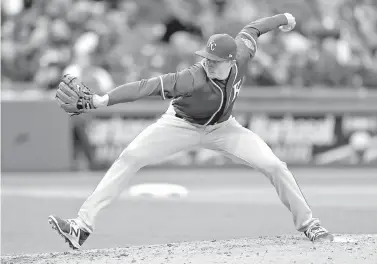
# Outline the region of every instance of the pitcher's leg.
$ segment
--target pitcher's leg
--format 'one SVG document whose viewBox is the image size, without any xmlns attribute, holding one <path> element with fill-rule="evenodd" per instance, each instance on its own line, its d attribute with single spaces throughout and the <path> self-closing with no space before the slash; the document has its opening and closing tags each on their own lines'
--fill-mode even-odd
<svg viewBox="0 0 377 264">
<path fill-rule="evenodd" d="M 287 167 L 285 163 L 279 160 L 274 154 L 270 148 L 261 138 L 251 131 L 243 127 L 236 120 L 229 120 L 228 123 L 208 134 L 206 141 L 208 147 L 221 152 L 225 155 L 242 163 L 251 166 L 260 171 L 267 176 L 275 188 L 279 197 L 282 202 L 292 213 L 294 224 L 297 230 L 304 231 L 312 224 L 318 221 L 318 219 L 313 218 L 311 209 L 305 199 L 294 177 Z"/>
<path fill-rule="evenodd" d="M 121 154 L 107 172 L 97 187 L 84 203 L 79 211 L 79 222 L 83 223 L 88 228 L 93 230 L 96 217 L 100 211 L 109 205 L 113 200 L 117 198 L 124 189 L 132 176 L 141 168 L 146 165 L 158 162 L 171 155 L 184 149 L 192 147 L 199 143 L 200 139 L 200 134 L 192 127 L 188 125 L 182 120 L 169 116 L 162 118 L 150 126 L 138 135 Z"/>
<path fill-rule="evenodd" d="M 131 159 L 126 159 L 126 157 L 121 155 L 111 166 L 106 173 L 96 188 L 90 196 L 86 200 L 81 207 L 78 213 L 78 222 L 82 225 L 87 229 L 93 232 L 96 217 L 101 210 L 110 205 L 113 200 L 117 198 L 124 189 L 126 184 L 141 167 L 138 165 L 136 160 Z"/>
</svg>

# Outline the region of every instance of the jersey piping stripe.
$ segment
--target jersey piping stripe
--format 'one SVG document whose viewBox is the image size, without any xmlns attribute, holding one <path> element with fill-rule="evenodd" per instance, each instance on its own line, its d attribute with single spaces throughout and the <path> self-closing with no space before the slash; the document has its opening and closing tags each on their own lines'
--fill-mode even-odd
<svg viewBox="0 0 377 264">
<path fill-rule="evenodd" d="M 251 39 L 254 43 L 255 44 L 256 52 L 258 49 L 258 47 L 255 39 L 248 33 L 247 32 L 241 31 L 240 33 L 245 35 Z"/>
<path fill-rule="evenodd" d="M 220 105 L 218 109 L 204 125 L 207 126 L 212 120 L 221 109 L 224 99 L 224 94 L 222 90 L 213 80 L 209 78 L 212 83 L 220 90 L 221 94 L 221 101 Z M 200 63 L 204 69 L 205 71 L 205 68 L 203 64 L 203 59 Z"/>
<path fill-rule="evenodd" d="M 209 78 L 212 83 L 220 90 L 221 94 L 221 101 L 220 105 L 218 109 L 205 124 L 205 126 L 209 124 L 219 111 L 220 111 L 224 101 L 224 94 L 221 88 L 210 78 Z"/>
<path fill-rule="evenodd" d="M 238 74 L 238 68 L 237 64 L 233 65 L 235 66 L 236 71 L 232 85 L 232 92 L 230 94 L 231 96 L 234 91 L 234 94 L 233 97 L 229 96 L 227 103 L 226 101 L 226 106 L 224 110 L 224 114 L 225 113 L 227 109 L 229 106 L 229 105 L 232 101 L 236 94 L 235 93 L 236 93 L 233 88 L 236 80 L 237 80 Z"/>
<path fill-rule="evenodd" d="M 164 87 L 163 83 L 162 76 L 159 76 L 159 77 L 161 84 L 161 92 L 163 100 L 165 100 L 166 99 L 164 91 Z"/>
</svg>

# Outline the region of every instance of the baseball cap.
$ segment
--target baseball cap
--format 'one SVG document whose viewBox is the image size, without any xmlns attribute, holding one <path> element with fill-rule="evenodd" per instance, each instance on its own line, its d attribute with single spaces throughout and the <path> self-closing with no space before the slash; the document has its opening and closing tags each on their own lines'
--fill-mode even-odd
<svg viewBox="0 0 377 264">
<path fill-rule="evenodd" d="M 226 34 L 214 34 L 209 38 L 206 46 L 204 50 L 198 51 L 194 53 L 200 56 L 211 60 L 220 61 L 232 60 L 236 59 L 237 47 L 237 45 L 235 41 L 230 35 Z"/>
</svg>

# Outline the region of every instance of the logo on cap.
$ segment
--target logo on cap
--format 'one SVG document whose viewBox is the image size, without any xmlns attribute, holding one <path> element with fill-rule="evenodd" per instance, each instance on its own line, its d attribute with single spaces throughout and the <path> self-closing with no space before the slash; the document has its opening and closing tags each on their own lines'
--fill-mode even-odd
<svg viewBox="0 0 377 264">
<path fill-rule="evenodd" d="M 207 43 L 205 50 L 194 52 L 198 55 L 211 60 L 222 61 L 233 59 L 235 59 L 237 52 L 237 45 L 235 41 L 230 35 L 224 34 L 215 34 L 210 37 Z"/>
<path fill-rule="evenodd" d="M 207 46 L 209 47 L 211 51 L 214 51 L 216 46 L 216 43 L 214 41 L 210 41 Z"/>
</svg>

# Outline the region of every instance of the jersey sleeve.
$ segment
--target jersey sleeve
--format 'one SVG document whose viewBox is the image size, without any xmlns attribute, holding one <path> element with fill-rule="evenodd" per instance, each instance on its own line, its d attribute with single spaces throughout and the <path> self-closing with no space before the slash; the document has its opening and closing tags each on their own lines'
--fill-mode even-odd
<svg viewBox="0 0 377 264">
<path fill-rule="evenodd" d="M 238 48 L 238 58 L 241 62 L 250 59 L 254 57 L 257 51 L 258 37 L 266 33 L 279 27 L 279 26 L 287 24 L 287 17 L 283 14 L 280 14 L 269 17 L 263 18 L 253 21 L 248 24 L 240 31 L 236 37 L 236 41 Z"/>
<path fill-rule="evenodd" d="M 193 92 L 195 85 L 194 77 L 195 71 L 195 67 L 192 67 L 175 73 L 170 73 L 156 77 L 148 79 L 143 79 L 139 81 L 135 82 L 127 83 L 117 87 L 107 93 L 109 97 L 109 101 L 108 105 L 111 105 L 133 101 L 149 96 L 161 95 L 162 99 L 171 98 L 187 95 Z"/>
<path fill-rule="evenodd" d="M 254 57 L 257 51 L 258 47 L 258 30 L 253 28 L 249 28 L 246 26 L 239 32 L 235 39 L 237 44 L 238 53 L 237 54 L 238 60 L 244 61 L 250 59 Z"/>
<path fill-rule="evenodd" d="M 168 99 L 191 94 L 194 90 L 195 85 L 194 76 L 190 69 L 185 69 L 181 71 L 174 73 L 170 73 L 157 77 L 159 82 L 157 92 L 163 99 Z"/>
</svg>

